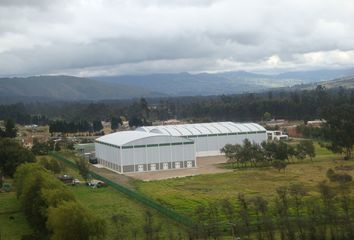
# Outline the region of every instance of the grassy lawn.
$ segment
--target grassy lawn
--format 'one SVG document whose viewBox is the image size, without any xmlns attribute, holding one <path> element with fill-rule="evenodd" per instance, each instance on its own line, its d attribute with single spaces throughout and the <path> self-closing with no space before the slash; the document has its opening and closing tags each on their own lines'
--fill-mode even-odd
<svg viewBox="0 0 354 240">
<path fill-rule="evenodd" d="M 117 228 L 112 220 L 112 216 L 119 214 L 127 216 L 129 220 L 125 228 L 129 239 L 133 238 L 133 234 L 137 233 L 137 239 L 143 239 L 143 230 L 145 214 L 148 209 L 153 215 L 153 220 L 156 226 L 161 226 L 160 238 L 164 239 L 169 238 L 169 236 L 185 235 L 185 229 L 173 222 L 157 213 L 155 210 L 149 209 L 136 201 L 129 198 L 111 187 L 99 188 L 92 188 L 85 185 L 71 186 L 70 189 L 74 194 L 77 201 L 87 208 L 94 214 L 105 220 L 107 224 L 107 235 L 104 239 L 117 239 L 115 236 Z M 67 165 L 63 172 L 81 180 L 82 179 L 77 170 Z M 63 155 L 69 159 L 75 158 L 71 152 L 63 152 Z M 47 156 L 46 157 L 51 158 L 51 156 Z"/>
<path fill-rule="evenodd" d="M 21 239 L 21 236 L 27 234 L 31 233 L 32 231 L 26 220 L 22 211 L 20 208 L 20 204 L 16 197 L 15 192 L 10 192 L 6 193 L 0 193 L 0 239 L 9 239 L 14 240 Z"/>
<path fill-rule="evenodd" d="M 77 186 L 72 188 L 77 200 L 83 205 L 89 209 L 95 214 L 106 220 L 107 226 L 107 237 L 104 239 L 115 239 L 114 236 L 116 228 L 114 224 L 111 220 L 112 216 L 118 214 L 125 214 L 130 220 L 127 226 L 127 231 L 129 238 L 136 230 L 138 235 L 137 239 L 143 238 L 143 229 L 145 213 L 147 208 L 136 202 L 129 199 L 112 188 L 111 187 L 101 188 L 93 188 L 86 186 Z M 160 235 L 162 239 L 168 238 L 168 232 L 172 232 L 175 236 L 178 234 L 185 234 L 183 228 L 163 217 L 159 215 L 154 211 L 150 211 L 153 213 L 153 218 L 156 224 L 162 226 L 162 230 Z"/>
<path fill-rule="evenodd" d="M 280 186 L 286 186 L 294 182 L 301 182 L 307 187 L 311 194 L 315 194 L 317 190 L 317 184 L 321 181 L 326 180 L 326 173 L 327 169 L 342 165 L 354 165 L 354 161 L 343 161 L 339 155 L 335 155 L 316 144 L 316 151 L 318 156 L 312 162 L 308 159 L 300 163 L 289 164 L 285 171 L 279 172 L 271 167 L 265 168 L 252 168 L 238 169 L 232 172 L 215 174 L 202 175 L 190 177 L 146 182 L 136 182 L 137 189 L 144 194 L 153 198 L 161 203 L 174 209 L 178 212 L 184 214 L 191 216 L 198 205 L 204 203 L 213 202 L 224 198 L 235 199 L 240 192 L 248 196 L 260 195 L 269 199 L 274 197 L 276 188 Z M 346 171 L 354 177 L 354 171 Z"/>
</svg>

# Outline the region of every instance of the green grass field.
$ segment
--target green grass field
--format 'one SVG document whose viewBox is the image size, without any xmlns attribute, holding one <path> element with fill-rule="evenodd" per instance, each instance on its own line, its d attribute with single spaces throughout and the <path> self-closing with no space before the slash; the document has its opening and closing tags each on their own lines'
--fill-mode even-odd
<svg viewBox="0 0 354 240">
<path fill-rule="evenodd" d="M 117 228 L 112 220 L 112 216 L 119 214 L 127 216 L 130 219 L 125 227 L 128 239 L 134 239 L 134 234 L 137 234 L 137 239 L 143 239 L 143 229 L 146 210 L 148 210 L 153 214 L 153 218 L 156 226 L 161 226 L 161 231 L 159 236 L 163 239 L 169 238 L 169 236 L 176 236 L 180 235 L 184 236 L 186 232 L 184 227 L 178 225 L 174 222 L 165 217 L 158 214 L 155 210 L 149 209 L 136 201 L 129 198 L 111 187 L 98 188 L 94 188 L 84 185 L 79 185 L 70 187 L 76 198 L 80 203 L 92 212 L 92 213 L 105 220 L 107 225 L 107 234 L 105 239 L 120 239 L 116 237 L 117 232 Z M 82 179 L 77 170 L 70 167 L 66 166 L 64 172 L 72 176 L 81 180 Z M 66 151 L 65 157 L 70 158 L 74 158 Z"/>
<path fill-rule="evenodd" d="M 250 197 L 255 195 L 259 195 L 269 199 L 274 197 L 279 186 L 287 186 L 292 183 L 297 182 L 303 183 L 308 189 L 311 194 L 316 194 L 317 186 L 320 181 L 326 180 L 326 173 L 327 169 L 342 165 L 354 165 L 354 161 L 346 161 L 340 160 L 341 156 L 334 154 L 316 144 L 316 150 L 317 156 L 312 162 L 308 159 L 299 163 L 289 164 L 285 171 L 279 172 L 271 167 L 263 168 L 253 168 L 237 169 L 232 172 L 227 173 L 211 174 L 165 180 L 145 182 L 139 181 L 135 183 L 138 190 L 144 194 L 175 210 L 180 213 L 191 216 L 198 205 L 216 201 L 226 198 L 231 199 L 235 199 L 240 192 Z M 354 172 L 346 171 L 354 177 Z"/>
<path fill-rule="evenodd" d="M 117 214 L 121 214 L 125 215 L 129 218 L 129 222 L 127 224 L 127 233 L 129 237 L 132 237 L 134 232 L 137 231 L 137 239 L 143 238 L 143 232 L 144 218 L 147 208 L 138 203 L 133 200 L 129 199 L 117 191 L 110 187 L 102 188 L 93 188 L 86 186 L 71 187 L 77 200 L 84 206 L 91 210 L 95 214 L 103 219 L 105 219 L 107 224 L 107 235 L 105 239 L 115 239 L 116 228 L 114 224 L 111 220 L 112 216 Z M 174 235 L 181 234 L 185 234 L 184 229 L 180 226 L 179 226 L 158 214 L 156 211 L 150 210 L 153 214 L 153 218 L 157 226 L 161 224 L 162 230 L 159 236 L 163 239 L 167 238 L 169 232 Z"/>
<path fill-rule="evenodd" d="M 0 193 L 0 239 L 10 240 L 14 240 L 21 239 L 21 236 L 27 234 L 31 233 L 32 231 L 26 220 L 22 211 L 20 207 L 20 204 L 16 197 L 15 192 L 6 192 Z"/>
</svg>

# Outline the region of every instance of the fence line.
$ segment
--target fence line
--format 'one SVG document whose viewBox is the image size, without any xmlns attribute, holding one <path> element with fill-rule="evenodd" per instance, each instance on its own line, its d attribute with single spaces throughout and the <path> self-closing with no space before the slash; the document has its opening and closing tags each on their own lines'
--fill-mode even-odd
<svg viewBox="0 0 354 240">
<path fill-rule="evenodd" d="M 103 181 L 116 190 L 137 201 L 147 206 L 156 210 L 163 215 L 189 228 L 195 227 L 196 225 L 191 219 L 176 212 L 143 195 L 142 194 L 127 188 L 104 177 L 92 171 L 89 171 L 89 175 L 90 173 L 93 178 Z M 77 165 L 60 154 L 56 152 L 51 152 L 50 155 L 64 162 L 72 167 L 77 168 Z"/>
</svg>

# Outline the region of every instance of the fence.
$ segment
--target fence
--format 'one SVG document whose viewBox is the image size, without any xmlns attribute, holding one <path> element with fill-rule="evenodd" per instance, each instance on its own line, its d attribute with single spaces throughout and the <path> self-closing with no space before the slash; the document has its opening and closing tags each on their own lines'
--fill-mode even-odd
<svg viewBox="0 0 354 240">
<path fill-rule="evenodd" d="M 96 179 L 103 181 L 116 190 L 137 201 L 149 207 L 154 209 L 163 215 L 189 228 L 195 227 L 195 223 L 189 218 L 185 216 L 181 215 L 170 209 L 143 195 L 137 192 L 127 188 L 104 177 L 94 172 L 90 171 L 91 176 Z M 56 152 L 51 152 L 50 155 L 64 162 L 72 167 L 77 168 L 77 166 L 74 162 L 69 160 L 60 154 Z"/>
</svg>

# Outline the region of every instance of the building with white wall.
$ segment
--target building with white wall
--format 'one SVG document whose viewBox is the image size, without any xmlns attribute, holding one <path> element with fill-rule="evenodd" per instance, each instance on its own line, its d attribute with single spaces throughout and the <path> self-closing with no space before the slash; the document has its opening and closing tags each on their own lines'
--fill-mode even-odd
<svg viewBox="0 0 354 240">
<path fill-rule="evenodd" d="M 164 170 L 196 167 L 195 145 L 194 141 L 186 138 L 154 133 L 150 133 L 139 131 L 122 131 L 100 137 L 95 140 L 96 157 L 99 163 L 108 168 L 120 173 L 131 172 L 138 172 Z"/>
<path fill-rule="evenodd" d="M 259 144 L 262 142 L 267 140 L 267 136 L 266 129 L 258 124 L 252 123 L 217 122 L 210 123 L 189 124 L 173 125 L 151 126 L 137 128 L 136 131 L 141 131 L 151 133 L 164 134 L 177 137 L 182 137 L 190 139 L 194 141 L 196 146 L 196 156 L 211 156 L 220 155 L 220 149 L 224 147 L 227 144 L 242 144 L 246 138 L 253 142 Z"/>
<path fill-rule="evenodd" d="M 267 140 L 267 134 L 265 129 L 260 125 L 252 123 L 214 122 L 211 123 L 171 125 L 151 126 L 138 128 L 134 131 L 123 131 L 110 134 L 97 138 L 95 142 L 95 149 L 98 162 L 104 166 L 120 173 L 131 172 L 141 172 L 197 167 L 196 156 L 210 156 L 221 155 L 220 149 L 227 144 L 242 144 L 245 138 L 258 144 Z"/>
</svg>

